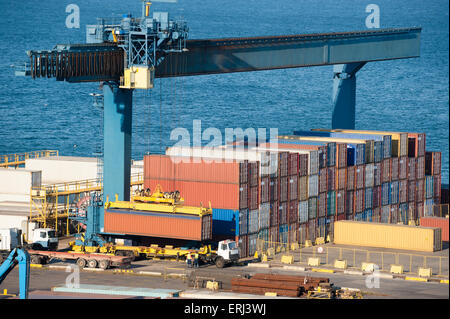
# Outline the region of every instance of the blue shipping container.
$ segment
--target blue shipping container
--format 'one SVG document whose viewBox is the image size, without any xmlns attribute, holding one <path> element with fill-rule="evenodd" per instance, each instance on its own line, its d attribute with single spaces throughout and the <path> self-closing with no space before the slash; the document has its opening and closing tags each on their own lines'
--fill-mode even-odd
<svg viewBox="0 0 450 319">
<path fill-rule="evenodd" d="M 213 209 L 213 235 L 222 235 L 239 236 L 239 211 L 230 210 L 222 209 Z"/>
</svg>

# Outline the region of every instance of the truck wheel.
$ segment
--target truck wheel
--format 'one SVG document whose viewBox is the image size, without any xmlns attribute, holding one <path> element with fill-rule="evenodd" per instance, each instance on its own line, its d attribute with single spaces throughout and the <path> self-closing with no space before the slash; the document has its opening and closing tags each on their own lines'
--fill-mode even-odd
<svg viewBox="0 0 450 319">
<path fill-rule="evenodd" d="M 105 270 L 109 268 L 109 261 L 107 260 L 103 260 L 99 261 L 99 265 L 98 263 L 99 268 Z"/>
<path fill-rule="evenodd" d="M 225 262 L 223 258 L 224 257 L 218 257 L 217 259 L 216 257 L 215 263 L 217 268 L 223 268 L 225 266 Z"/>
<path fill-rule="evenodd" d="M 78 258 L 76 262 L 76 263 L 80 268 L 84 268 L 86 267 L 86 263 L 87 263 L 85 259 L 81 258 Z"/>
<path fill-rule="evenodd" d="M 89 268 L 96 268 L 98 263 L 97 260 L 93 259 L 89 260 L 88 260 L 87 264 Z"/>
<path fill-rule="evenodd" d="M 32 255 L 30 259 L 31 264 L 39 264 L 41 263 L 41 259 L 40 256 L 34 255 Z"/>
</svg>

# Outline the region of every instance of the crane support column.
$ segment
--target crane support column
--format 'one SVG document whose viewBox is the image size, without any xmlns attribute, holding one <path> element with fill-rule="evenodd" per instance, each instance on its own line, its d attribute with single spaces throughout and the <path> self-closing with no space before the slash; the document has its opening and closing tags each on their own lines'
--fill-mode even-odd
<svg viewBox="0 0 450 319">
<path fill-rule="evenodd" d="M 364 66 L 366 62 L 359 62 L 357 63 L 341 64 L 333 66 L 334 77 L 333 80 L 333 94 L 332 101 L 333 105 L 332 120 L 332 129 L 355 129 L 356 94 L 356 72 L 360 70 Z"/>
<path fill-rule="evenodd" d="M 130 201 L 130 181 L 131 159 L 131 149 L 132 143 L 131 139 L 132 131 L 132 90 L 128 89 L 120 89 L 117 82 L 105 82 L 103 86 L 104 102 L 104 166 L 103 189 L 103 200 L 106 201 L 106 195 L 110 200 L 114 200 L 116 193 L 121 201 Z M 102 229 L 104 224 L 104 214 L 100 213 L 99 227 Z"/>
</svg>

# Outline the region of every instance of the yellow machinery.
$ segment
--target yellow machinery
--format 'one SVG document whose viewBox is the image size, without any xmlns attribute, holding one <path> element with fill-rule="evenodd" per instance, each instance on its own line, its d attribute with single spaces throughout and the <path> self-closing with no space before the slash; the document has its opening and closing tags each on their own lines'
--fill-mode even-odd
<svg viewBox="0 0 450 319">
<path fill-rule="evenodd" d="M 132 197 L 130 202 L 126 201 L 118 201 L 116 195 L 116 201 L 111 202 L 107 199 L 104 209 L 113 208 L 148 211 L 155 211 L 169 213 L 178 213 L 198 215 L 201 216 L 205 214 L 212 214 L 212 208 L 183 206 L 184 199 L 180 196 L 179 192 L 163 192 L 159 184 L 152 194 L 149 189 L 138 191 Z M 212 250 L 210 245 L 204 246 L 199 249 L 187 249 L 175 248 L 172 246 L 159 247 L 158 245 L 144 246 L 128 246 L 109 243 L 102 246 L 93 246 L 75 245 L 75 241 L 68 244 L 74 252 L 100 253 L 116 255 L 129 256 L 133 258 L 141 257 L 150 258 L 166 258 L 183 259 L 190 253 L 197 253 L 205 259 L 210 259 L 217 252 Z"/>
<path fill-rule="evenodd" d="M 124 75 L 120 77 L 120 88 L 129 89 L 150 89 L 154 87 L 154 83 L 155 71 L 154 67 L 140 66 L 133 66 L 130 68 L 124 68 Z"/>
</svg>

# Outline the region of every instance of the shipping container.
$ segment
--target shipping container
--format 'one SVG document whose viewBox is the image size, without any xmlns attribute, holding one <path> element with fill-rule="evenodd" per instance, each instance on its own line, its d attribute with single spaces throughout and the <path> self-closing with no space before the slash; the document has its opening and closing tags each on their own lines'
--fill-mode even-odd
<svg viewBox="0 0 450 319">
<path fill-rule="evenodd" d="M 310 154 L 300 154 L 299 152 L 299 175 L 300 177 L 308 175 L 310 170 L 309 169 L 309 158 Z M 318 157 L 317 159 L 317 166 L 318 164 Z"/>
<path fill-rule="evenodd" d="M 298 196 L 299 194 L 299 200 L 302 201 L 307 200 L 309 196 L 315 196 L 313 195 L 309 195 L 309 193 L 308 184 L 309 176 L 301 176 L 300 178 L 299 176 L 299 181 L 298 186 L 299 184 Z M 314 189 L 312 189 L 312 190 L 314 194 Z"/>
<path fill-rule="evenodd" d="M 313 219 L 317 218 L 318 208 L 318 198 L 316 197 L 310 197 L 308 200 L 308 216 L 309 220 L 313 220 Z"/>
<path fill-rule="evenodd" d="M 303 131 L 294 131 L 294 135 L 280 136 L 278 142 L 285 141 L 283 142 L 298 144 L 305 143 L 313 145 L 326 145 L 326 150 L 322 156 L 325 156 L 318 161 L 324 160 L 320 166 L 321 169 L 327 166 L 336 166 L 336 162 L 337 152 L 336 142 L 327 138 L 318 137 L 314 136 L 301 136 Z M 310 131 L 304 131 L 308 133 Z"/>
<path fill-rule="evenodd" d="M 424 203 L 423 201 L 421 202 L 416 202 L 415 205 L 415 210 L 416 210 L 415 214 L 415 218 L 418 219 L 424 216 Z"/>
<path fill-rule="evenodd" d="M 289 224 L 288 237 L 289 244 L 298 243 L 298 228 L 299 224 L 296 222 L 294 222 Z"/>
<path fill-rule="evenodd" d="M 250 187 L 254 187 L 259 185 L 259 162 L 252 162 L 248 163 L 248 174 L 249 185 Z"/>
<path fill-rule="evenodd" d="M 417 227 L 412 227 L 404 225 L 400 225 L 376 223 L 347 221 L 340 221 L 335 223 L 334 228 L 334 243 L 344 245 L 352 245 L 368 247 L 373 247 L 393 249 L 409 250 L 425 252 L 432 252 L 441 250 L 441 232 L 440 228 Z"/>
<path fill-rule="evenodd" d="M 258 242 L 257 248 L 260 250 L 265 251 L 269 248 L 269 238 L 270 240 L 269 233 L 269 229 L 267 228 L 265 229 L 263 229 L 258 232 L 257 240 Z"/>
<path fill-rule="evenodd" d="M 328 192 L 327 193 L 327 216 L 332 216 L 336 215 L 336 192 L 334 191 L 330 191 Z"/>
<path fill-rule="evenodd" d="M 130 235 L 136 235 L 150 237 L 171 238 L 184 240 L 203 241 L 207 241 L 212 239 L 212 214 L 196 215 L 188 214 L 168 213 L 144 211 L 139 211 L 120 209 L 107 209 L 104 215 L 104 231 L 107 233 L 114 233 Z"/>
<path fill-rule="evenodd" d="M 365 169 L 364 165 L 357 165 L 355 169 L 355 183 L 356 189 L 361 189 L 365 187 L 364 177 L 365 173 Z"/>
<path fill-rule="evenodd" d="M 364 189 L 360 189 L 355 191 L 355 214 L 357 213 L 361 213 L 364 209 L 364 205 L 365 193 Z"/>
<path fill-rule="evenodd" d="M 281 244 L 288 244 L 289 242 L 289 226 L 288 224 L 284 224 L 279 226 L 279 240 Z"/>
<path fill-rule="evenodd" d="M 432 199 L 426 199 L 424 203 L 424 212 L 423 216 L 426 217 L 434 216 L 434 206 L 435 204 L 434 199 L 430 198 Z"/>
<path fill-rule="evenodd" d="M 391 170 L 390 174 L 391 178 L 391 181 L 394 181 L 399 179 L 399 158 L 397 157 L 393 157 L 395 158 L 391 158 L 391 165 L 390 163 Z"/>
<path fill-rule="evenodd" d="M 374 186 L 381 186 L 382 182 L 382 177 L 381 179 L 382 173 L 382 166 L 381 162 L 379 163 L 374 163 Z"/>
<path fill-rule="evenodd" d="M 213 209 L 213 216 L 212 214 L 213 222 L 213 236 L 219 235 L 232 236 L 229 238 L 233 238 L 239 235 L 239 211 L 237 210 Z"/>
<path fill-rule="evenodd" d="M 248 231 L 248 227 L 249 217 L 248 209 L 243 209 L 239 210 L 239 218 L 238 222 L 239 226 L 238 232 L 239 230 L 239 236 L 246 235 L 247 235 Z"/>
<path fill-rule="evenodd" d="M 418 202 L 423 202 L 423 201 L 425 198 L 425 179 L 420 179 L 422 180 L 416 180 L 416 188 L 415 201 Z"/>
<path fill-rule="evenodd" d="M 327 193 L 319 193 L 318 200 L 317 198 L 318 206 L 318 217 L 321 217 L 326 216 L 327 212 L 326 213 L 327 205 Z"/>
<path fill-rule="evenodd" d="M 399 205 L 397 204 L 391 204 L 390 215 L 390 223 L 395 224 L 397 224 L 399 222 L 399 218 L 398 214 L 399 210 Z"/>
<path fill-rule="evenodd" d="M 304 245 L 308 239 L 307 235 L 308 233 L 308 223 L 304 224 L 300 224 L 299 226 L 298 233 L 298 242 L 300 245 Z"/>
<path fill-rule="evenodd" d="M 334 240 L 334 224 L 335 218 L 334 216 L 332 217 L 327 218 L 327 231 L 326 229 L 327 235 L 327 239 L 328 237 L 331 242 Z"/>
<path fill-rule="evenodd" d="M 315 242 L 316 238 L 316 230 L 317 220 L 315 219 L 311 220 L 309 220 L 308 225 L 308 240 L 309 240 L 313 243 Z"/>
<path fill-rule="evenodd" d="M 425 227 L 441 228 L 442 241 L 448 242 L 449 240 L 449 218 L 441 217 L 424 217 L 420 218 L 420 226 Z"/>
<path fill-rule="evenodd" d="M 369 187 L 365 189 L 364 194 L 365 192 L 364 207 L 366 209 L 372 209 L 373 207 L 373 188 Z"/>
<path fill-rule="evenodd" d="M 405 179 L 408 177 L 408 170 L 409 162 L 408 157 L 404 156 L 399 158 L 399 163 L 398 170 L 399 168 L 398 175 L 398 180 Z"/>
<path fill-rule="evenodd" d="M 299 174 L 299 154 L 297 153 L 289 153 L 288 158 L 288 175 L 294 175 L 298 176 Z"/>
<path fill-rule="evenodd" d="M 345 190 L 346 188 L 347 172 L 347 168 L 345 167 L 343 168 L 341 168 L 337 169 L 337 173 L 336 180 L 337 181 L 336 185 L 336 189 L 339 190 Z"/>
<path fill-rule="evenodd" d="M 374 141 L 374 163 L 380 163 L 383 159 L 383 154 L 384 146 L 383 141 Z"/>
<path fill-rule="evenodd" d="M 270 227 L 270 203 L 265 203 L 260 205 L 259 210 L 258 223 L 259 221 L 259 231 Z"/>
<path fill-rule="evenodd" d="M 433 176 L 426 176 L 425 179 L 425 197 L 426 199 L 430 199 L 433 198 L 434 192 L 434 180 Z"/>
<path fill-rule="evenodd" d="M 327 234 L 327 218 L 325 217 L 321 218 L 318 218 L 317 220 L 317 224 L 316 237 L 322 237 L 326 238 Z"/>
<path fill-rule="evenodd" d="M 292 175 L 288 177 L 288 186 L 289 200 L 297 200 L 298 198 L 298 190 L 299 192 L 298 184 L 298 175 Z"/>
<path fill-rule="evenodd" d="M 0 194 L 3 194 L 5 197 L 5 201 L 20 202 L 30 202 L 30 196 L 31 188 L 34 187 L 40 188 L 42 185 L 42 171 L 35 171 L 22 168 L 12 169 L 14 168 L 0 168 Z M 14 200 L 15 197 L 20 199 Z"/>
<path fill-rule="evenodd" d="M 408 181 L 405 179 L 399 181 L 399 203 L 406 203 L 408 200 Z"/>
<path fill-rule="evenodd" d="M 381 206 L 381 209 L 380 214 L 381 212 L 380 218 L 380 222 L 383 223 L 390 223 L 390 215 L 391 205 L 383 205 L 385 206 Z"/>
<path fill-rule="evenodd" d="M 433 178 L 434 193 L 433 197 L 435 198 L 437 204 L 439 204 L 441 201 L 441 187 L 442 189 L 441 180 L 441 175 L 434 175 Z"/>
<path fill-rule="evenodd" d="M 247 235 L 239 236 L 239 237 L 237 241 L 238 245 L 239 253 L 240 258 L 245 258 L 249 256 L 248 251 L 248 236 Z"/>
<path fill-rule="evenodd" d="M 381 163 L 381 182 L 383 183 L 391 181 L 391 159 L 384 159 Z"/>
<path fill-rule="evenodd" d="M 381 187 L 381 205 L 384 206 L 390 204 L 391 200 L 391 194 L 390 183 L 383 183 Z"/>
<path fill-rule="evenodd" d="M 393 204 L 398 204 L 399 200 L 399 183 L 398 181 L 394 181 L 390 183 L 390 203 Z"/>
<path fill-rule="evenodd" d="M 279 195 L 280 201 L 284 201 L 283 202 L 288 200 L 288 182 L 289 184 L 288 178 L 286 175 L 285 177 L 281 177 L 279 181 L 280 185 L 279 190 L 280 191 Z"/>
<path fill-rule="evenodd" d="M 262 203 L 266 203 L 270 201 L 270 177 L 262 177 L 260 183 L 260 202 Z"/>
<path fill-rule="evenodd" d="M 408 220 L 409 222 L 408 215 L 408 209 L 409 211 L 408 203 L 401 203 L 399 206 L 398 212 L 399 222 L 403 223 L 404 225 L 408 225 Z"/>
<path fill-rule="evenodd" d="M 422 156 L 414 159 L 409 159 L 409 163 L 408 178 L 410 180 L 418 179 L 422 179 L 425 178 L 425 158 L 426 157 Z M 414 169 L 414 165 L 415 167 L 415 172 Z"/>
<path fill-rule="evenodd" d="M 259 210 L 257 209 L 253 209 L 255 210 L 249 210 L 248 215 L 248 234 L 253 234 L 258 232 L 259 228 Z"/>
<path fill-rule="evenodd" d="M 426 137 L 424 133 L 408 133 L 408 156 L 411 157 L 416 157 L 423 156 L 425 155 L 426 141 Z"/>
<path fill-rule="evenodd" d="M 355 203 L 354 198 L 354 191 L 347 191 L 346 193 L 346 197 L 345 214 L 348 216 L 353 216 L 354 214 L 354 207 Z"/>
<path fill-rule="evenodd" d="M 298 201 L 296 200 L 290 200 L 288 204 L 288 223 L 291 223 L 298 222 Z"/>
<path fill-rule="evenodd" d="M 272 227 L 269 230 L 269 242 L 270 242 L 269 246 L 275 247 L 278 245 L 279 241 L 279 225 Z"/>
<path fill-rule="evenodd" d="M 288 222 L 289 204 L 286 202 L 281 202 L 278 207 L 279 221 L 280 224 L 285 224 Z"/>
<path fill-rule="evenodd" d="M 270 178 L 270 202 L 278 201 L 278 188 L 279 186 L 278 179 L 277 177 L 274 177 Z"/>
<path fill-rule="evenodd" d="M 374 164 L 366 164 L 365 167 L 365 174 L 364 178 L 365 182 L 365 186 L 366 188 L 375 186 L 374 185 Z"/>
<path fill-rule="evenodd" d="M 250 187 L 249 189 L 248 208 L 251 210 L 257 210 L 259 206 L 259 187 L 257 186 L 253 187 Z M 225 193 L 224 195 L 226 195 Z"/>
<path fill-rule="evenodd" d="M 298 205 L 299 217 L 298 221 L 299 223 L 300 224 L 307 223 L 309 219 L 308 200 L 304 201 L 300 201 Z"/>
<path fill-rule="evenodd" d="M 415 202 L 416 190 L 416 181 L 414 180 L 412 181 L 408 181 L 408 202 Z"/>
<path fill-rule="evenodd" d="M 356 166 L 350 166 L 352 167 L 347 167 L 347 182 L 346 180 L 347 188 L 345 189 L 350 190 L 354 190 L 355 188 L 355 176 Z"/>
<path fill-rule="evenodd" d="M 372 222 L 379 223 L 381 222 L 381 207 L 378 207 L 373 209 Z"/>
<path fill-rule="evenodd" d="M 441 174 L 441 152 L 426 152 L 425 155 L 425 175 L 437 175 Z"/>
<path fill-rule="evenodd" d="M 373 195 L 372 204 L 373 208 L 376 208 L 381 206 L 381 198 L 382 190 L 381 186 L 377 186 L 373 187 Z"/>
<path fill-rule="evenodd" d="M 336 193 L 336 212 L 338 215 L 343 214 L 345 214 L 346 210 L 345 211 L 346 197 L 346 190 L 338 190 Z"/>
<path fill-rule="evenodd" d="M 249 235 L 248 236 L 248 256 L 254 256 L 257 250 L 258 236 L 258 234 L 251 234 Z"/>
<path fill-rule="evenodd" d="M 319 171 L 319 193 L 322 193 L 327 191 L 327 168 L 321 168 Z"/>
<path fill-rule="evenodd" d="M 278 226 L 280 222 L 279 221 L 279 217 L 278 206 L 279 208 L 278 202 L 275 202 L 270 204 L 270 227 Z"/>
<path fill-rule="evenodd" d="M 336 167 L 328 167 L 327 176 L 327 191 L 334 191 L 336 188 Z"/>
</svg>

